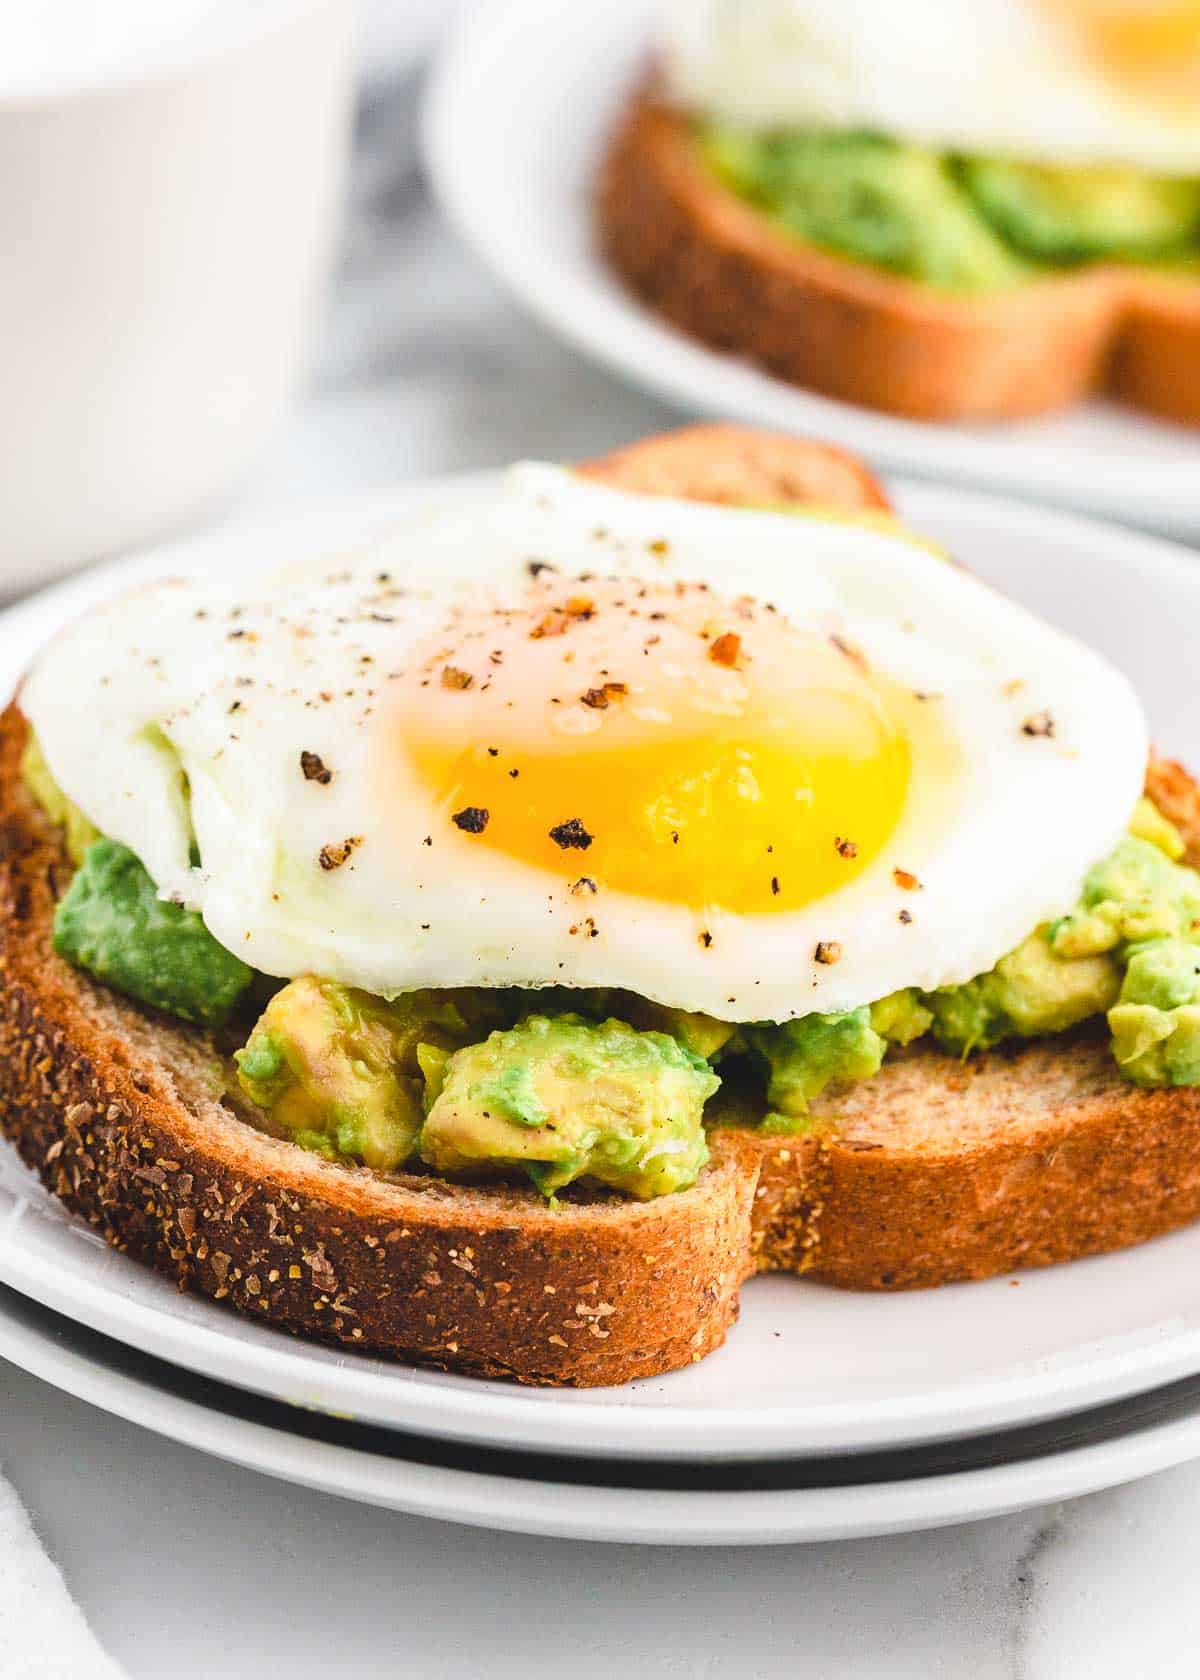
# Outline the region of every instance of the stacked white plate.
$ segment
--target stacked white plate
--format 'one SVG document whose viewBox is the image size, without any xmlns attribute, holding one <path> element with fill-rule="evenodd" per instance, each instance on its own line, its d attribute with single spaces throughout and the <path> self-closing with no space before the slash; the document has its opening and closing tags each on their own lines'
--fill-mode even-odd
<svg viewBox="0 0 1200 1680">
<path fill-rule="evenodd" d="M 1106 1258 L 981 1283 L 899 1295 L 845 1294 L 790 1277 L 759 1279 L 745 1287 L 742 1316 L 723 1350 L 685 1372 L 608 1391 L 542 1391 L 407 1368 L 294 1340 L 204 1299 L 183 1296 L 66 1215 L 0 1143 L 0 1355 L 87 1400 L 187 1443 L 275 1475 L 375 1503 L 470 1523 L 564 1536 L 679 1543 L 753 1543 L 878 1533 L 958 1521 L 1091 1491 L 1200 1454 L 1200 1227 Z M 1192 681 L 1194 626 L 1200 619 L 1200 569 L 1193 554 L 1158 540 L 946 490 L 893 486 L 902 512 L 989 581 L 1100 648 L 1128 672 L 1145 700 L 1161 747 L 1200 761 L 1200 687 Z M 475 494 L 488 478 L 416 487 L 179 545 L 93 572 L 0 616 L 0 692 L 12 686 L 34 647 L 83 607 L 141 577 L 272 564 L 357 544 L 415 506 Z"/>
</svg>

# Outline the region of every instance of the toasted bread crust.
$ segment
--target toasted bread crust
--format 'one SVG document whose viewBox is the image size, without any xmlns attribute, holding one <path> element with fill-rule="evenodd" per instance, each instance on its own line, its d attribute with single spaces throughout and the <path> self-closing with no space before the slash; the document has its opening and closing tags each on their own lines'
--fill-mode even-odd
<svg viewBox="0 0 1200 1680">
<path fill-rule="evenodd" d="M 891 504 L 881 483 L 859 458 L 837 447 L 728 424 L 701 423 L 642 440 L 579 467 L 580 474 L 630 492 L 732 505 L 787 503 L 808 504 L 849 512 L 891 511 Z"/>
<path fill-rule="evenodd" d="M 1096 265 L 980 298 L 959 297 L 805 246 L 721 186 L 702 165 L 683 118 L 642 89 L 627 106 L 610 144 L 597 193 L 597 223 L 604 254 L 634 292 L 682 330 L 720 350 L 749 358 L 787 381 L 858 404 L 926 420 L 1015 418 L 1059 408 L 1104 387 L 1138 407 L 1182 423 L 1200 424 L 1200 283 L 1120 265 Z"/>
<path fill-rule="evenodd" d="M 679 1367 L 719 1346 L 736 1312 L 739 1284 L 752 1269 L 802 1271 L 842 1287 L 880 1289 L 927 1286 L 1124 1247 L 1200 1217 L 1200 1091 L 1140 1092 L 1120 1081 L 1100 1032 L 1087 1032 L 962 1064 L 920 1046 L 891 1059 L 877 1078 L 816 1104 L 811 1136 L 766 1137 L 753 1127 L 761 1113 L 725 1092 L 710 1165 L 693 1189 L 643 1205 L 604 1195 L 550 1212 L 533 1190 L 467 1187 L 416 1174 L 389 1178 L 325 1161 L 252 1127 L 224 1097 L 228 1067 L 211 1037 L 125 1002 L 58 958 L 50 947 L 54 903 L 70 872 L 59 834 L 27 798 L 18 769 L 27 726 L 14 706 L 0 717 L 0 1126 L 53 1193 L 113 1243 L 193 1289 L 289 1330 L 419 1363 L 542 1384 L 610 1384 Z M 837 451 L 753 433 L 699 427 L 622 452 L 589 470 L 630 490 L 735 494 L 727 464 L 736 451 L 749 497 L 770 501 L 810 493 L 846 507 L 887 505 L 878 485 Z M 1200 790 L 1180 765 L 1154 761 L 1147 789 L 1189 840 L 1189 861 L 1200 862 Z"/>
</svg>

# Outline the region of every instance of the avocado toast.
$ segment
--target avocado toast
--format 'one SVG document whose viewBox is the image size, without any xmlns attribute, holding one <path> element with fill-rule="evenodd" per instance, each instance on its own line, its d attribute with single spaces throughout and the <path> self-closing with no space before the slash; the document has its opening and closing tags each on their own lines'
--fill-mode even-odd
<svg viewBox="0 0 1200 1680">
<path fill-rule="evenodd" d="M 188 1025 L 123 997 L 53 951 L 55 914 L 75 877 L 65 829 L 20 772 L 30 741 L 22 714 L 11 706 L 3 724 L 3 930 L 0 1035 L 3 1128 L 52 1190 L 107 1238 L 181 1282 L 281 1327 L 423 1363 L 541 1383 L 606 1384 L 684 1365 L 718 1346 L 735 1314 L 739 1285 L 752 1270 L 791 1269 L 855 1289 L 923 1286 L 1103 1251 L 1154 1236 L 1200 1214 L 1200 1163 L 1194 1086 L 1141 1089 L 1120 1074 L 1099 1012 L 1113 1002 L 1110 988 L 1080 1001 L 1081 1021 L 1029 1042 L 1011 1037 L 964 1059 L 922 1034 L 906 1049 L 898 1041 L 921 1022 L 879 1017 L 838 1027 L 837 1056 L 858 1055 L 878 1039 L 875 1069 L 810 1090 L 812 1055 L 801 1056 L 799 1103 L 789 1102 L 787 1047 L 768 1042 L 786 1111 L 764 1130 L 764 1085 L 734 1065 L 705 1110 L 709 1162 L 664 1195 L 623 1168 L 606 1188 L 590 1159 L 577 1185 L 465 1182 L 444 1175 L 461 1164 L 464 1103 L 449 1100 L 499 1077 L 508 1101 L 527 1103 L 519 1083 L 530 1031 L 576 1057 L 585 1040 L 619 1068 L 633 1038 L 647 1084 L 663 1057 L 678 1082 L 672 1117 L 709 1091 L 703 1043 L 683 1043 L 693 1022 L 640 1019 L 601 1040 L 604 1025 L 543 1012 L 494 1035 L 453 1027 L 462 1048 L 436 1044 L 438 1023 L 427 1023 L 423 1076 L 438 1120 L 421 1161 L 365 1166 L 370 1137 L 387 1162 L 387 1133 L 323 1134 L 298 1147 L 302 1125 L 271 1105 L 311 1081 L 316 1059 L 277 1057 L 261 1054 L 272 1008 L 300 986 L 311 1009 L 322 1004 L 301 979 L 214 1026 Z M 727 428 L 700 428 L 649 441 L 582 470 L 630 491 L 765 505 L 812 503 L 886 520 L 886 498 L 867 472 L 839 452 Z M 1152 762 L 1147 787 L 1158 811 L 1184 837 L 1187 864 L 1200 856 L 1200 795 L 1179 767 Z M 1005 1032 L 994 998 L 970 1031 Z M 363 1051 L 372 1021 L 342 1022 Z"/>
<path fill-rule="evenodd" d="M 805 135 L 766 138 L 756 147 L 739 134 L 699 127 L 649 83 L 633 95 L 613 133 L 598 184 L 596 214 L 602 252 L 631 290 L 674 325 L 717 349 L 750 359 L 784 380 L 844 400 L 923 420 L 1006 420 L 1060 408 L 1096 391 L 1183 425 L 1200 423 L 1200 282 L 1192 209 L 1178 211 L 1187 258 L 1139 259 L 1136 235 L 1154 222 L 1153 204 L 1108 249 L 1094 236 L 1085 256 L 1033 256 L 1044 227 L 1020 193 L 1022 172 L 975 159 L 968 193 L 926 154 L 911 158 L 874 136 L 808 136 L 814 157 L 806 163 Z M 1024 252 L 995 229 L 1009 227 L 1022 214 Z M 1065 232 L 1053 250 L 1073 250 Z"/>
</svg>

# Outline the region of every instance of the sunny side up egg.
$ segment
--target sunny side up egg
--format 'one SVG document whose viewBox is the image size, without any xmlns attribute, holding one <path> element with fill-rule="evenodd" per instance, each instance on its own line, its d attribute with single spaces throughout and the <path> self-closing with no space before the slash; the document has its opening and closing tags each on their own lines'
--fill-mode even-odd
<svg viewBox="0 0 1200 1680">
<path fill-rule="evenodd" d="M 677 103 L 724 121 L 756 128 L 805 127 L 870 130 L 938 148 L 1064 164 L 1121 164 L 1165 175 L 1200 174 L 1200 4 L 1195 0 L 902 0 L 662 0 L 662 47 L 669 90 Z"/>
<path fill-rule="evenodd" d="M 19 697 L 57 780 L 100 829 L 138 852 L 163 894 L 196 907 L 222 944 L 273 976 L 313 972 L 386 995 L 425 985 L 619 986 L 659 1002 L 732 1020 L 764 1020 L 855 1007 L 904 986 L 958 983 L 988 968 L 1042 920 L 1069 907 L 1090 864 L 1117 840 L 1139 795 L 1148 746 L 1141 709 L 1124 678 L 1101 659 L 917 543 L 850 524 L 639 497 L 588 484 L 555 467 L 523 466 L 481 500 L 405 522 L 382 547 L 321 572 L 161 584 L 126 595 L 67 629 L 38 660 Z"/>
</svg>

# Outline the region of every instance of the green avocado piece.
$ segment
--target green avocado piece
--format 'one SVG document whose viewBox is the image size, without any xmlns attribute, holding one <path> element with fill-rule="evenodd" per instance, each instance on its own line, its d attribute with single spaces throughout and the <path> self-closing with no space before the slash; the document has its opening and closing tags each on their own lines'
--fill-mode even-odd
<svg viewBox="0 0 1200 1680">
<path fill-rule="evenodd" d="M 1118 950 L 1123 946 L 1157 936 L 1187 936 L 1200 922 L 1200 878 L 1195 871 L 1172 861 L 1156 843 L 1130 835 L 1122 839 L 1111 853 L 1091 870 L 1086 878 L 1079 908 L 1052 925 L 1049 943 L 1057 956 L 1073 957 Z"/>
<path fill-rule="evenodd" d="M 958 165 L 965 188 L 983 216 L 1010 245 L 1030 259 L 1061 265 L 1108 258 L 1133 261 L 1166 257 L 1185 251 L 1200 231 L 1200 180 L 1158 177 L 1130 168 L 1114 166 L 1061 167 L 984 157 L 963 158 Z"/>
<path fill-rule="evenodd" d="M 664 1033 L 639 1031 L 615 1018 L 598 1023 L 570 1014 L 553 1018 L 533 1014 L 512 1028 L 454 1052 L 441 1066 L 430 1064 L 429 1107 L 418 1145 L 423 1161 L 447 1173 L 524 1168 L 547 1196 L 580 1178 L 588 1178 L 645 1200 L 691 1186 L 708 1156 L 702 1120 L 703 1105 L 721 1083 L 705 1061 Z"/>
<path fill-rule="evenodd" d="M 1141 797 L 1129 822 L 1129 833 L 1136 838 L 1146 841 L 1157 847 L 1171 862 L 1179 862 L 1186 854 L 1186 845 L 1180 832 L 1159 810 L 1149 797 Z"/>
<path fill-rule="evenodd" d="M 50 820 L 64 828 L 67 854 L 77 866 L 81 864 L 87 851 L 100 837 L 99 832 L 79 808 L 64 793 L 51 772 L 36 736 L 30 731 L 21 760 L 21 773 L 28 791 Z"/>
<path fill-rule="evenodd" d="M 650 1001 L 631 993 L 622 993 L 613 1001 L 620 1017 L 641 1030 L 664 1032 L 674 1038 L 689 1051 L 708 1061 L 716 1060 L 724 1053 L 731 1053 L 740 1046 L 740 1033 L 735 1023 L 722 1021 L 707 1014 L 684 1011 Z"/>
<path fill-rule="evenodd" d="M 1200 942 L 1162 937 L 1131 948 L 1118 1002 L 1107 1012 L 1114 1054 L 1123 1075 L 1140 1086 L 1188 1086 L 1200 1083 Z"/>
<path fill-rule="evenodd" d="M 253 978 L 254 971 L 227 950 L 210 933 L 198 914 L 160 899 L 150 876 L 132 850 L 104 837 L 91 844 L 55 915 L 53 939 L 55 951 L 112 987 L 144 1003 L 197 1023 L 216 1026 L 225 1021 Z"/>
<path fill-rule="evenodd" d="M 1009 1037 L 1033 1037 L 1059 1032 L 1109 1008 L 1120 990 L 1120 967 L 1109 955 L 1092 954 L 1069 958 L 1055 954 L 1046 926 L 1036 930 L 992 970 L 960 986 L 939 989 L 922 999 L 933 1014 L 932 1031 L 943 1047 L 962 1054 L 988 1048 Z"/>
<path fill-rule="evenodd" d="M 751 1053 L 765 1066 L 768 1074 L 767 1100 L 771 1110 L 763 1124 L 768 1131 L 786 1130 L 788 1121 L 804 1121 L 810 1101 L 832 1083 L 860 1081 L 878 1073 L 887 1049 L 887 1040 L 871 1026 L 871 1008 L 865 1007 L 842 1013 L 815 1013 L 778 1025 L 762 1024 L 744 1030 Z"/>
<path fill-rule="evenodd" d="M 697 142 L 708 166 L 731 191 L 753 204 L 794 236 L 822 248 L 943 289 L 977 291 L 1007 286 L 1028 278 L 1028 267 L 1010 251 L 978 212 L 951 165 L 935 151 L 872 134 L 795 131 L 756 133 L 720 125 L 700 125 Z"/>
<path fill-rule="evenodd" d="M 928 1031 L 933 1021 L 932 1011 L 921 1001 L 919 993 L 915 989 L 907 988 L 890 994 L 870 1006 L 870 1023 L 873 1030 L 890 1043 L 905 1047 Z"/>
<path fill-rule="evenodd" d="M 269 1112 L 274 1127 L 297 1142 L 326 1154 L 357 1159 L 378 1170 L 394 1170 L 411 1156 L 423 1119 L 422 1090 L 423 1053 L 465 1042 L 473 1030 L 449 993 L 413 992 L 390 1002 L 335 982 L 305 976 L 287 983 L 268 1003 L 244 1048 L 235 1055 L 240 1086 L 251 1100 Z M 463 996 L 469 1010 L 474 998 Z"/>
</svg>

